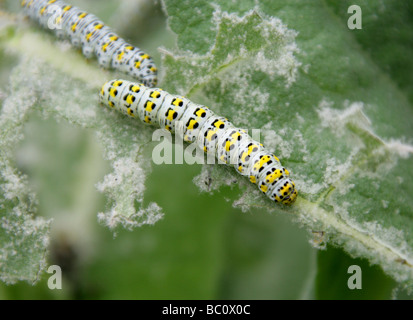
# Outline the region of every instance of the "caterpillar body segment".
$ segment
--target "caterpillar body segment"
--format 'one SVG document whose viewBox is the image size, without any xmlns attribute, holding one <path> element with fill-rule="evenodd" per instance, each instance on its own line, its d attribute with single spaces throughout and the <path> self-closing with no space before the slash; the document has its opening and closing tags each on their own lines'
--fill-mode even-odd
<svg viewBox="0 0 413 320">
<path fill-rule="evenodd" d="M 151 57 L 138 48 L 126 43 L 126 42 L 95 16 L 65 2 L 60 0 L 23 0 L 21 4 L 23 11 L 30 19 L 35 21 L 43 27 L 51 30 L 59 39 L 68 39 L 74 47 L 82 49 L 82 52 L 86 58 L 96 57 L 100 66 L 107 69 L 112 68 L 129 75 L 149 87 L 155 86 L 157 82 L 157 69 Z"/>
</svg>

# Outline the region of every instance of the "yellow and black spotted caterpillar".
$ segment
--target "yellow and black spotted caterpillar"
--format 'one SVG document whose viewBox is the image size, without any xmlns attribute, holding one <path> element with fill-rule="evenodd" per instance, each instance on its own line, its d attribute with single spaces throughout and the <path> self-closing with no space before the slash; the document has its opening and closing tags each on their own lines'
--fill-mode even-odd
<svg viewBox="0 0 413 320">
<path fill-rule="evenodd" d="M 251 182 L 258 185 L 259 189 L 272 200 L 286 204 L 290 204 L 294 202 L 297 196 L 294 182 L 289 178 L 289 172 L 281 164 L 278 158 L 263 147 L 259 142 L 255 141 L 243 130 L 235 127 L 225 118 L 217 116 L 208 108 L 202 105 L 198 105 L 183 97 L 170 94 L 158 88 L 149 88 L 144 85 L 122 80 L 113 80 L 106 83 L 102 88 L 100 94 L 100 102 L 131 117 L 139 119 L 145 123 L 154 125 L 182 135 L 185 141 L 195 143 L 207 153 L 216 157 L 219 162 L 234 166 L 241 175 L 248 176 Z"/>
<path fill-rule="evenodd" d="M 113 68 L 128 74 L 139 81 L 150 87 L 156 85 L 157 81 L 157 70 L 152 58 L 138 48 L 127 43 L 95 16 L 59 0 L 24 0 L 20 3 L 26 15 L 46 28 L 52 29 L 59 38 L 68 38 L 75 47 L 81 47 L 84 55 L 88 58 L 97 57 L 99 65 L 105 68 Z"/>
</svg>

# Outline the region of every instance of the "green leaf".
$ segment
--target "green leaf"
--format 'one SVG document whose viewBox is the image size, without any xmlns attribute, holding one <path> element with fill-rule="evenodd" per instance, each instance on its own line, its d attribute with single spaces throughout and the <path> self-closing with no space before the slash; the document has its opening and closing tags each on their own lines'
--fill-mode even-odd
<svg viewBox="0 0 413 320">
<path fill-rule="evenodd" d="M 177 34 L 178 49 L 163 52 L 164 83 L 167 88 L 209 105 L 214 111 L 227 117 L 235 124 L 242 127 L 262 129 L 264 145 L 271 147 L 291 173 L 299 189 L 299 200 L 290 208 L 277 207 L 255 191 L 253 186 L 245 186 L 246 195 L 234 203 L 245 209 L 254 206 L 285 212 L 294 216 L 311 230 L 322 232 L 326 241 L 343 248 L 355 256 L 368 258 L 371 263 L 380 265 L 387 273 L 406 285 L 413 285 L 413 210 L 411 174 L 413 170 L 411 159 L 413 146 L 408 143 L 413 131 L 411 126 L 412 108 L 405 95 L 381 69 L 380 59 L 374 60 L 359 45 L 354 32 L 339 20 L 348 19 L 348 14 L 338 19 L 322 1 L 292 1 L 287 3 L 279 1 L 243 1 L 242 7 L 225 1 L 215 1 L 213 5 L 205 1 L 188 1 L 164 0 L 164 6 L 168 15 L 170 28 Z M 223 170 L 217 167 L 215 186 L 228 181 L 220 177 Z M 396 46 L 389 55 L 401 54 Z M 396 10 L 391 21 L 398 23 Z M 398 79 L 408 75 L 404 72 Z M 366 6 L 374 1 L 366 1 Z"/>
<path fill-rule="evenodd" d="M 31 94 L 21 87 L 13 87 L 13 91 L 17 94 L 4 99 L 0 121 L 0 219 L 1 223 L 0 230 L 0 279 L 6 283 L 12 284 L 20 280 L 25 280 L 31 283 L 37 282 L 41 271 L 46 267 L 46 249 L 49 243 L 49 234 L 50 220 L 35 216 L 37 204 L 37 200 L 27 181 L 27 177 L 19 172 L 15 167 L 14 147 L 22 138 L 23 124 L 25 120 L 25 114 L 35 102 Z M 7 58 L 2 61 L 11 62 Z M 12 76 L 11 81 L 16 78 Z"/>
<path fill-rule="evenodd" d="M 122 226 L 129 229 L 148 224 L 153 224 L 164 216 L 161 209 L 155 202 L 143 205 L 146 175 L 150 172 L 150 165 L 140 148 L 151 140 L 151 132 L 135 121 L 129 121 L 121 116 L 101 107 L 98 102 L 98 91 L 105 81 L 112 79 L 114 75 L 89 64 L 79 53 L 69 50 L 63 45 L 57 47 L 51 37 L 42 31 L 34 32 L 24 25 L 19 29 L 12 18 L 6 16 L 5 23 L 1 25 L 2 48 L 20 58 L 7 81 L 8 86 L 0 117 L 1 137 L 1 175 L 0 184 L 1 192 L 0 205 L 2 224 L 0 230 L 0 269 L 1 279 L 8 283 L 13 283 L 18 280 L 37 281 L 46 264 L 46 252 L 49 241 L 49 220 L 34 216 L 37 207 L 35 195 L 31 192 L 25 177 L 17 168 L 15 150 L 24 137 L 24 130 L 28 120 L 39 114 L 45 119 L 51 117 L 58 121 L 64 121 L 77 128 L 91 130 L 103 150 L 103 158 L 109 161 L 113 171 L 104 177 L 97 185 L 97 189 L 107 197 L 106 211 L 98 213 L 98 218 L 101 223 L 113 229 Z M 73 194 L 82 189 L 81 185 L 73 190 Z M 44 165 L 50 165 L 46 158 Z"/>
<path fill-rule="evenodd" d="M 388 1 L 384 2 L 366 1 L 351 1 L 347 0 L 341 1 L 336 1 L 328 0 L 327 3 L 344 25 L 347 23 L 347 8 L 354 4 L 359 5 L 362 11 L 362 29 L 353 33 L 354 37 L 362 48 L 381 69 L 381 70 L 389 75 L 409 99 L 412 105 L 413 100 L 413 79 L 410 74 L 413 70 L 413 61 L 409 58 L 413 53 L 412 38 L 413 18 L 413 5 L 408 1 Z"/>
<path fill-rule="evenodd" d="M 224 245 L 223 269 L 221 273 L 218 299 L 314 299 L 314 281 L 317 271 L 316 257 L 317 251 L 308 245 L 307 234 L 292 224 L 288 216 L 273 216 L 254 210 L 253 214 L 234 214 L 229 217 L 224 231 L 227 239 Z"/>
</svg>

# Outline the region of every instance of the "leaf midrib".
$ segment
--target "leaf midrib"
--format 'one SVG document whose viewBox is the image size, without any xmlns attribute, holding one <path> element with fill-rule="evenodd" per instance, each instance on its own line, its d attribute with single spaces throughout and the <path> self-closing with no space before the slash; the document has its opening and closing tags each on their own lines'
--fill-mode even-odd
<svg viewBox="0 0 413 320">
<path fill-rule="evenodd" d="M 397 261 L 403 261 L 403 263 L 413 269 L 413 261 L 409 261 L 408 258 L 397 252 L 395 248 L 390 245 L 378 240 L 372 235 L 349 224 L 347 222 L 330 211 L 327 211 L 320 207 L 320 204 L 330 197 L 336 192 L 337 188 L 332 185 L 322 192 L 317 199 L 313 203 L 301 197 L 294 205 L 302 213 L 308 212 L 308 208 L 313 213 L 312 217 L 319 217 L 316 219 L 332 227 L 338 232 L 344 235 L 350 236 L 362 243 L 366 247 L 377 251 L 385 253 L 388 258 Z M 205 88 L 211 81 L 213 75 L 217 76 L 226 72 L 229 68 L 238 63 L 244 63 L 260 50 L 268 48 L 270 44 L 268 42 L 265 46 L 249 51 L 249 55 L 244 57 L 238 56 L 230 62 L 219 66 L 211 70 L 204 79 L 209 79 L 201 83 L 198 83 L 189 88 L 187 95 L 190 97 L 197 94 Z M 353 173 L 370 159 L 378 148 L 374 148 L 369 150 L 358 162 L 350 167 L 347 174 L 342 177 L 337 181 L 340 183 L 345 183 Z M 330 223 L 324 219 L 319 219 L 323 216 L 329 217 Z M 212 55 L 215 47 L 210 51 Z M 378 68 L 382 74 L 382 69 Z"/>
</svg>

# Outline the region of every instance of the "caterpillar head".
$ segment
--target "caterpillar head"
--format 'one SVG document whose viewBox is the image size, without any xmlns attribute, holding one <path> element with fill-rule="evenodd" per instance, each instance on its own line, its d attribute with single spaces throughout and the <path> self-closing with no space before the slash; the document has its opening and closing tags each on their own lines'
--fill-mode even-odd
<svg viewBox="0 0 413 320">
<path fill-rule="evenodd" d="M 294 190 L 290 195 L 289 197 L 284 199 L 282 202 L 283 203 L 289 205 L 295 202 L 296 199 L 298 194 L 297 190 L 294 187 Z"/>
<path fill-rule="evenodd" d="M 297 190 L 295 188 L 295 183 L 288 177 L 284 177 L 286 178 L 282 179 L 269 190 L 269 195 L 270 199 L 274 200 L 274 201 L 289 205 L 293 203 L 296 199 L 298 194 Z"/>
</svg>

